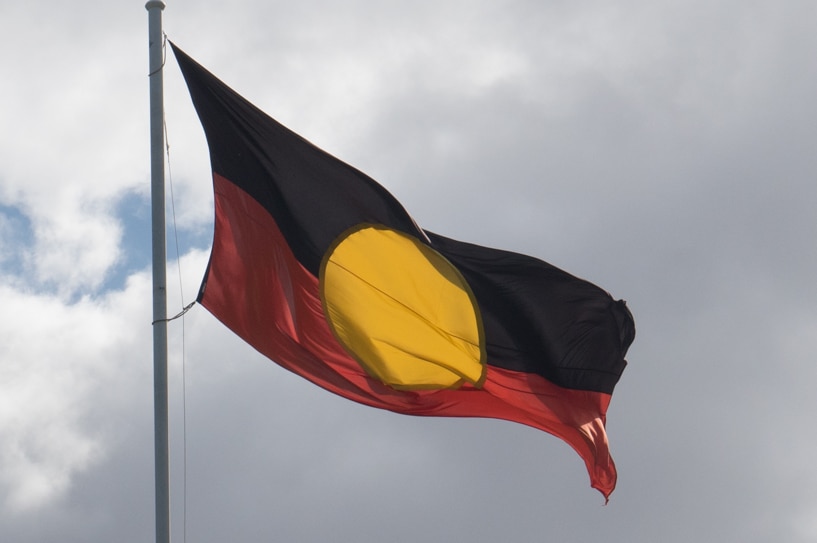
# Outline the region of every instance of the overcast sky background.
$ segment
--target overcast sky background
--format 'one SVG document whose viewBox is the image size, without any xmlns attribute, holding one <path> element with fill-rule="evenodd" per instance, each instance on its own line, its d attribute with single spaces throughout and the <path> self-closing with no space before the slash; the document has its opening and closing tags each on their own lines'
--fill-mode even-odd
<svg viewBox="0 0 817 543">
<path fill-rule="evenodd" d="M 199 306 L 171 326 L 170 364 L 173 539 L 200 542 L 246 541 L 473 542 L 513 541 L 810 542 L 817 540 L 817 394 L 817 151 L 817 4 L 811 0 L 598 1 L 378 1 L 168 0 L 163 22 L 169 38 L 255 104 L 311 141 L 373 176 L 397 196 L 423 227 L 458 239 L 535 255 L 624 297 L 636 318 L 637 336 L 608 413 L 608 431 L 620 481 L 606 508 L 573 450 L 548 434 L 504 421 L 407 417 L 366 408 L 332 396 L 257 355 Z M 0 541 L 141 542 L 153 539 L 153 465 L 150 273 L 147 13 L 143 1 L 13 2 L 0 2 L 0 400 Z M 170 314 L 194 298 L 207 260 L 212 232 L 212 194 L 206 143 L 174 58 L 169 55 L 165 74 L 167 123 L 180 259 L 170 238 Z"/>
</svg>

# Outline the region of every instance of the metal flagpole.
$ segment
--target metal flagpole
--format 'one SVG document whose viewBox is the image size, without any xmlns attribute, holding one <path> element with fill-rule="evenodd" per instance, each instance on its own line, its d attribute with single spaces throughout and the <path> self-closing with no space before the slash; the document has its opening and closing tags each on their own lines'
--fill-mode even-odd
<svg viewBox="0 0 817 543">
<path fill-rule="evenodd" d="M 145 6 L 149 15 L 149 56 L 151 167 L 152 251 L 153 291 L 153 349 L 154 371 L 154 428 L 155 474 L 155 513 L 156 543 L 170 543 L 169 462 L 168 419 L 167 349 L 166 235 L 165 230 L 165 190 L 163 150 L 164 146 L 163 79 L 163 47 L 162 14 L 165 4 L 160 0 L 149 0 Z"/>
</svg>

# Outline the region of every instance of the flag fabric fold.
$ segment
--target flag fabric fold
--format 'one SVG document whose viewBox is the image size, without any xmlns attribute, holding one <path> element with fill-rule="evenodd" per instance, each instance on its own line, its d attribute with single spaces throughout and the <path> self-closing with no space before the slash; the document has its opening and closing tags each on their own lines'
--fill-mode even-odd
<svg viewBox="0 0 817 543">
<path fill-rule="evenodd" d="M 586 464 L 592 486 L 608 497 L 615 487 L 616 475 L 605 429 L 607 408 L 614 388 L 626 364 L 624 357 L 635 335 L 634 322 L 626 305 L 600 288 L 533 257 L 456 241 L 421 229 L 392 194 L 368 176 L 316 147 L 252 105 L 172 44 L 207 139 L 213 173 L 215 220 L 213 248 L 197 300 L 219 320 L 272 361 L 332 392 L 362 404 L 411 415 L 498 418 L 532 426 L 557 436 L 574 448 Z"/>
</svg>

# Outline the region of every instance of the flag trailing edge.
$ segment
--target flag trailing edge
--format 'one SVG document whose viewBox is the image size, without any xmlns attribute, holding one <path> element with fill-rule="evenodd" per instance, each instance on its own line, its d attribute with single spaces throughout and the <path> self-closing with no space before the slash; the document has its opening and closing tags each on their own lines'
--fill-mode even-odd
<svg viewBox="0 0 817 543">
<path fill-rule="evenodd" d="M 605 429 L 607 410 L 614 387 L 626 365 L 624 357 L 635 336 L 634 320 L 626 305 L 598 287 L 533 257 L 457 241 L 420 229 L 399 202 L 372 178 L 309 143 L 252 105 L 171 43 L 207 138 L 213 174 L 215 217 L 213 248 L 197 300 L 231 330 L 277 364 L 338 395 L 366 405 L 412 415 L 498 418 L 525 424 L 553 434 L 568 443 L 584 460 L 592 485 L 608 499 L 617 479 Z"/>
</svg>

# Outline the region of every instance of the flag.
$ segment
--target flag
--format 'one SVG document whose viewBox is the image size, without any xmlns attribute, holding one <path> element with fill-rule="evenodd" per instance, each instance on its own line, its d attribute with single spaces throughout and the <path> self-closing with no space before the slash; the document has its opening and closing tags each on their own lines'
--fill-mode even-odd
<svg viewBox="0 0 817 543">
<path fill-rule="evenodd" d="M 212 252 L 197 300 L 220 321 L 269 359 L 331 392 L 366 405 L 411 415 L 498 418 L 525 424 L 556 435 L 574 448 L 585 462 L 592 485 L 608 498 L 617 483 L 615 466 L 609 452 L 605 425 L 610 396 L 626 364 L 624 356 L 634 337 L 634 322 L 626 305 L 598 287 L 533 257 L 456 241 L 422 229 L 387 190 L 364 173 L 326 153 L 262 112 L 173 45 L 174 51 L 206 135 L 213 174 L 215 222 Z"/>
</svg>

